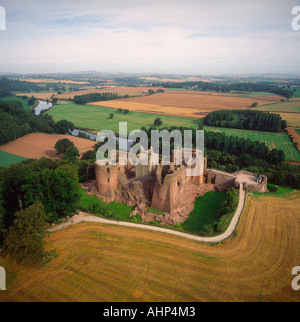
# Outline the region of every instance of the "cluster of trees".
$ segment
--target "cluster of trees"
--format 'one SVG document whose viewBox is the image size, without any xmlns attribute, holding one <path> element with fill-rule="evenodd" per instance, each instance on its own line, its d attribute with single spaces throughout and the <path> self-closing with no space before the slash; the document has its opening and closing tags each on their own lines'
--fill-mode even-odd
<svg viewBox="0 0 300 322">
<path fill-rule="evenodd" d="M 5 78 L 1 78 L 0 81 L 0 97 L 10 96 L 11 94 L 9 93 L 14 92 L 32 92 L 30 91 L 39 92 L 43 89 L 41 87 L 34 83 L 16 80 L 12 80 Z"/>
<path fill-rule="evenodd" d="M 36 132 L 49 133 L 49 134 L 54 133 L 66 134 L 75 129 L 73 123 L 63 120 L 59 121 L 55 123 L 50 115 L 44 114 L 37 116 L 25 110 L 24 109 L 22 103 L 18 101 L 13 101 L 9 102 L 0 102 L 0 145 L 7 143 L 25 135 Z"/>
<path fill-rule="evenodd" d="M 166 90 L 160 89 L 159 89 L 156 91 L 155 91 L 151 89 L 148 90 L 148 95 L 152 95 L 158 93 L 164 93 L 165 91 Z"/>
<path fill-rule="evenodd" d="M 54 122 L 35 115 L 29 112 L 24 110 L 22 103 L 17 101 L 13 101 L 11 102 L 0 102 L 0 143 L 1 145 L 16 139 L 30 133 L 36 132 L 51 133 L 54 131 Z"/>
<path fill-rule="evenodd" d="M 9 255 L 17 261 L 22 263 L 29 264 L 46 261 L 46 260 L 51 259 L 52 252 L 45 251 L 44 247 L 45 243 L 44 238 L 46 237 L 47 221 L 48 218 L 45 212 L 44 207 L 40 202 L 16 212 L 14 216 L 14 220 L 11 226 L 4 231 L 4 241 L 2 247 L 4 253 Z"/>
<path fill-rule="evenodd" d="M 163 122 L 161 118 L 157 118 L 156 120 L 155 118 L 154 125 L 154 126 L 158 127 L 162 126 Z"/>
<path fill-rule="evenodd" d="M 265 92 L 277 94 L 285 97 L 289 99 L 289 98 L 293 97 L 294 91 L 286 87 L 281 87 L 264 83 L 241 83 L 225 84 L 214 82 L 211 83 L 207 82 L 196 81 L 194 82 L 183 82 L 177 83 L 173 82 L 161 83 L 154 83 L 151 85 L 155 87 L 172 88 L 193 88 L 204 91 L 209 91 L 227 93 L 234 91 L 246 93 L 253 92 Z"/>
<path fill-rule="evenodd" d="M 74 97 L 74 101 L 76 104 L 80 104 L 82 105 L 93 102 L 101 101 L 105 101 L 118 99 L 130 97 L 128 95 L 122 96 L 120 96 L 116 93 L 89 93 L 91 94 L 79 95 L 78 95 Z"/>
<path fill-rule="evenodd" d="M 237 157 L 236 162 L 240 167 L 248 167 L 254 164 L 256 158 L 275 165 L 281 164 L 285 160 L 285 156 L 282 150 L 273 149 L 271 152 L 265 144 L 257 141 L 255 142 L 249 139 L 245 139 L 232 136 L 227 136 L 226 134 L 217 132 L 205 131 L 205 145 L 206 149 L 220 151 L 229 155 Z"/>
<path fill-rule="evenodd" d="M 275 114 L 271 113 L 252 110 L 221 110 L 219 111 L 215 111 L 207 115 L 204 120 L 204 124 L 210 126 L 222 127 L 239 129 L 272 132 L 279 132 L 287 127 L 287 122 L 283 120 L 279 114 Z"/>
<path fill-rule="evenodd" d="M 36 225 L 39 219 L 42 227 L 42 221 L 46 221 L 49 225 L 71 215 L 76 211 L 79 199 L 78 169 L 76 165 L 64 160 L 54 160 L 43 158 L 39 160 L 28 160 L 19 164 L 13 165 L 7 168 L 0 168 L 0 244 L 4 241 L 5 248 L 11 248 L 10 254 L 14 254 L 16 249 L 26 242 L 19 232 L 27 231 L 31 231 L 28 225 L 31 225 L 35 231 L 31 237 L 35 239 L 39 238 L 38 229 Z M 29 248 L 28 251 L 31 251 L 30 239 L 27 244 Z M 28 219 L 29 214 L 34 217 Z"/>
<path fill-rule="evenodd" d="M 122 114 L 126 114 L 124 115 L 129 114 L 129 110 L 128 109 L 124 109 L 120 108 L 117 110 L 117 113 Z"/>
<path fill-rule="evenodd" d="M 66 160 L 67 160 L 70 162 L 76 162 L 78 157 L 80 156 L 79 150 L 75 147 L 74 143 L 68 139 L 62 139 L 58 141 L 57 141 L 54 147 L 55 148 L 57 152 L 55 153 L 58 155 L 63 155 L 63 159 Z"/>
</svg>

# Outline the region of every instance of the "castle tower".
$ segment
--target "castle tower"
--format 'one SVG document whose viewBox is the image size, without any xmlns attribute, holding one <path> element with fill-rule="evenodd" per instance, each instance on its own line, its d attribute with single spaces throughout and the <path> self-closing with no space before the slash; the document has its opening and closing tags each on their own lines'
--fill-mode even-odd
<svg viewBox="0 0 300 322">
<path fill-rule="evenodd" d="M 113 199 L 114 191 L 118 186 L 118 171 L 119 173 L 118 165 L 111 165 L 113 166 L 108 165 L 104 166 L 96 162 L 95 173 L 96 171 L 96 188 L 98 192 L 98 194 L 107 198 L 112 199 Z"/>
</svg>

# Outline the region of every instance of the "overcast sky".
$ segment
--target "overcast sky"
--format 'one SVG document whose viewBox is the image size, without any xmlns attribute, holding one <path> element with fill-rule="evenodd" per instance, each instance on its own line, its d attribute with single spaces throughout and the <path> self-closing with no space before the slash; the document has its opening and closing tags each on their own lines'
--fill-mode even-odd
<svg viewBox="0 0 300 322">
<path fill-rule="evenodd" d="M 0 5 L 6 9 L 7 31 L 0 31 L 0 72 L 33 73 L 66 72 L 84 71 L 88 70 L 110 72 L 197 74 L 252 73 L 300 73 L 300 31 L 294 31 L 291 26 L 292 18 L 292 8 L 300 4 L 298 0 L 146 0 L 0 0 Z"/>
</svg>

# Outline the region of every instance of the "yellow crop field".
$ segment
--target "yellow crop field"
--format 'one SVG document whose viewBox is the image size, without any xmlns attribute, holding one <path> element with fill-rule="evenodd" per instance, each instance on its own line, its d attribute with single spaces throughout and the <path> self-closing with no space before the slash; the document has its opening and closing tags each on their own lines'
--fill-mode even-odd
<svg viewBox="0 0 300 322">
<path fill-rule="evenodd" d="M 121 108 L 124 109 L 128 109 L 129 111 L 154 114 L 165 115 L 177 116 L 186 117 L 196 117 L 200 118 L 201 116 L 196 109 L 184 109 L 179 107 L 169 106 L 164 106 L 149 104 L 144 104 L 131 102 L 124 100 L 115 100 L 111 101 L 104 101 L 87 104 L 89 105 L 107 107 L 117 109 Z"/>
<path fill-rule="evenodd" d="M 89 82 L 74 81 L 68 80 L 62 80 L 44 79 L 20 79 L 20 81 L 23 81 L 35 83 L 59 83 L 59 82 L 63 84 L 84 84 L 89 84 Z"/>
<path fill-rule="evenodd" d="M 292 269 L 300 264 L 300 191 L 281 196 L 249 196 L 236 236 L 224 244 L 213 246 L 198 243 L 173 236 L 144 230 L 88 223 L 74 226 L 53 234 L 48 238 L 47 249 L 56 249 L 58 256 L 43 267 L 33 268 L 25 268 L 12 263 L 6 259 L 0 257 L 0 265 L 6 267 L 8 279 L 8 291 L 0 293 L 0 301 L 181 301 L 300 301 L 299 293 L 292 289 Z"/>
<path fill-rule="evenodd" d="M 160 94 L 116 100 L 117 101 L 99 102 L 91 103 L 92 105 L 115 108 L 125 108 L 132 111 L 147 113 L 160 114 L 183 117 L 201 118 L 211 112 L 224 109 L 228 110 L 235 109 L 246 109 L 255 101 L 260 105 L 270 104 L 272 102 L 264 96 L 261 99 L 245 97 L 239 97 L 241 95 L 212 93 L 191 91 L 167 91 L 167 92 Z M 271 100 L 275 98 L 272 96 Z"/>
<path fill-rule="evenodd" d="M 33 96 L 38 99 L 43 100 L 51 100 L 52 96 L 56 94 L 55 92 L 51 92 L 49 93 L 20 93 L 15 95 L 18 96 L 25 96 L 29 97 Z"/>
<path fill-rule="evenodd" d="M 282 119 L 287 121 L 289 126 L 296 127 L 300 127 L 300 113 L 279 113 L 282 118 Z"/>
</svg>

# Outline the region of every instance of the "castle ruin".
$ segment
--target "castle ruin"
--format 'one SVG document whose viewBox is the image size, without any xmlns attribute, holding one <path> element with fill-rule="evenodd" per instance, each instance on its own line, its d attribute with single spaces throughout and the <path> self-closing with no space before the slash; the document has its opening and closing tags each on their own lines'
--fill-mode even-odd
<svg viewBox="0 0 300 322">
<path fill-rule="evenodd" d="M 193 158 L 203 158 L 202 163 L 204 167 L 201 172 L 201 176 L 187 176 L 187 169 L 192 167 L 188 166 L 188 161 L 179 167 L 174 164 L 174 150 L 171 157 L 170 165 L 163 165 L 161 161 L 159 165 L 152 165 L 150 157 L 151 149 L 147 153 L 149 160 L 147 165 L 138 165 L 134 166 L 129 163 L 125 166 L 119 164 L 118 159 L 116 165 L 103 165 L 97 160 L 95 169 L 96 173 L 96 182 L 90 193 L 100 196 L 105 202 L 119 201 L 128 205 L 136 207 L 135 214 L 139 214 L 144 221 L 150 221 L 159 219 L 153 214 L 148 214 L 145 209 L 149 207 L 163 211 L 165 215 L 165 224 L 181 223 L 188 219 L 189 214 L 193 211 L 195 200 L 200 196 L 209 191 L 225 191 L 229 189 L 233 186 L 239 188 L 241 183 L 246 190 L 258 192 L 265 192 L 267 189 L 267 176 L 259 176 L 243 171 L 233 174 L 211 169 L 207 169 L 207 159 L 196 155 L 196 150 L 192 150 Z"/>
</svg>

